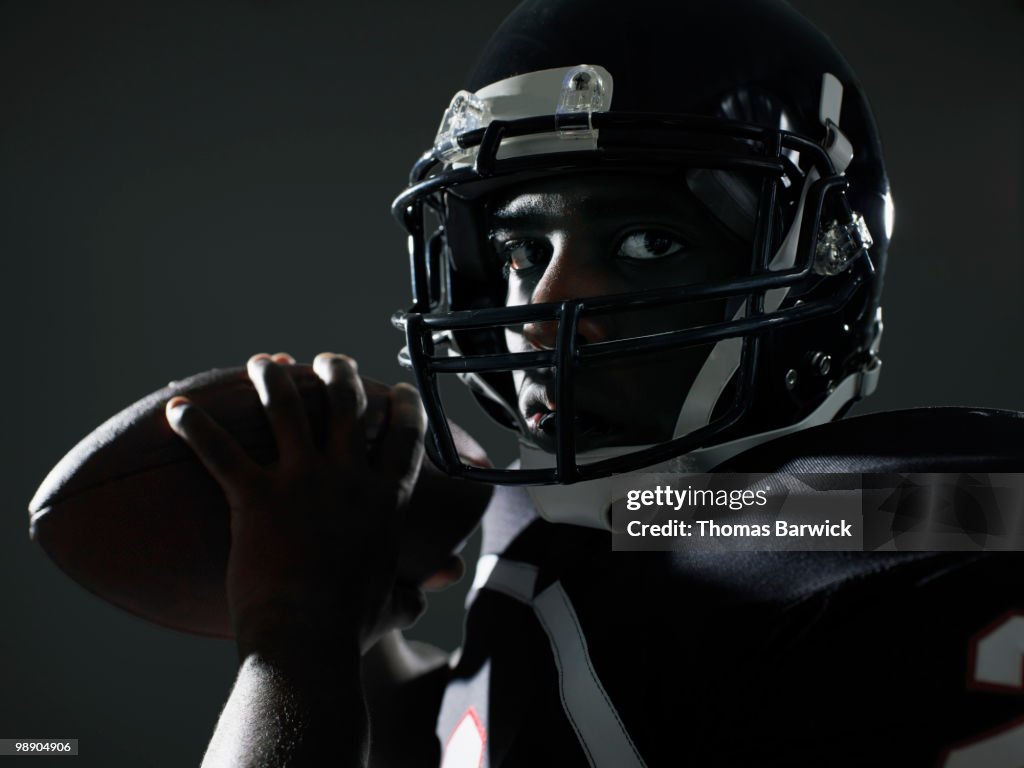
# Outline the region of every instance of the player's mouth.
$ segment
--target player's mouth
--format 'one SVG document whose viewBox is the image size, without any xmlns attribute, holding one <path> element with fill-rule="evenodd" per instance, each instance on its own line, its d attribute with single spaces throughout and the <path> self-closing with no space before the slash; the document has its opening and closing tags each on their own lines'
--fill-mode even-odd
<svg viewBox="0 0 1024 768">
<path fill-rule="evenodd" d="M 549 402 L 543 402 L 533 399 L 526 408 L 526 422 L 531 433 L 535 436 L 541 435 L 554 439 L 557 432 L 557 417 L 555 413 L 555 406 Z"/>
<path fill-rule="evenodd" d="M 553 451 L 556 445 L 558 418 L 554 404 L 546 400 L 531 399 L 526 408 L 525 419 L 530 435 L 542 449 Z M 612 434 L 612 428 L 606 419 L 595 412 L 577 409 L 573 419 L 577 450 L 585 450 L 596 447 L 600 444 L 606 444 L 606 438 Z"/>
<path fill-rule="evenodd" d="M 543 432 L 546 434 L 553 435 L 557 424 L 557 418 L 553 412 L 535 413 L 531 418 L 533 430 Z"/>
</svg>

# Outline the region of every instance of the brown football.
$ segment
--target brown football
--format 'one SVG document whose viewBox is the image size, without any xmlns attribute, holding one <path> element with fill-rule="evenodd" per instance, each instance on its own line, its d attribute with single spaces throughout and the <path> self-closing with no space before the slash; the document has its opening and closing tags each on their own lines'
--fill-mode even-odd
<svg viewBox="0 0 1024 768">
<path fill-rule="evenodd" d="M 64 572 L 99 597 L 141 617 L 172 628 L 204 635 L 232 637 L 224 588 L 230 534 L 227 505 L 223 493 L 186 444 L 168 427 L 163 405 L 174 395 L 186 395 L 235 437 L 253 459 L 266 465 L 275 459 L 275 445 L 263 408 L 244 368 L 212 370 L 166 386 L 119 412 L 78 443 L 49 473 L 30 502 L 30 534 Z M 452 544 L 469 535 L 490 499 L 491 487 L 447 477 L 425 459 L 408 514 L 408 532 L 402 546 L 400 579 L 419 584 L 449 560 Z M 305 405 L 316 441 L 323 441 L 327 406 L 325 387 L 309 366 L 295 366 L 290 369 Z M 469 462 L 485 466 L 487 460 L 480 446 L 452 424 L 461 455 Z M 369 401 L 387 399 L 388 386 L 363 378 Z"/>
</svg>

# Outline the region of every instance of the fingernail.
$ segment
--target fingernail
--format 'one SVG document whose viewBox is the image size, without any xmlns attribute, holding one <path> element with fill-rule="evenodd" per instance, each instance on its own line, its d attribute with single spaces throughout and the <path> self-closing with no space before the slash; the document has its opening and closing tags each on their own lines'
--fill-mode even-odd
<svg viewBox="0 0 1024 768">
<path fill-rule="evenodd" d="M 175 396 L 168 401 L 165 407 L 165 414 L 168 421 L 172 427 L 176 427 L 185 411 L 191 402 L 187 398 L 180 396 Z"/>
<path fill-rule="evenodd" d="M 250 358 L 246 364 L 247 371 L 251 374 L 259 370 L 268 364 L 272 363 L 270 355 L 261 353 Z"/>
<path fill-rule="evenodd" d="M 294 365 L 296 361 L 294 357 L 287 353 L 283 352 L 279 352 L 274 354 L 271 358 L 274 362 L 287 364 Z"/>
<path fill-rule="evenodd" d="M 246 363 L 246 367 L 249 368 L 261 361 L 271 361 L 271 356 L 266 353 L 259 353 L 250 357 Z"/>
</svg>

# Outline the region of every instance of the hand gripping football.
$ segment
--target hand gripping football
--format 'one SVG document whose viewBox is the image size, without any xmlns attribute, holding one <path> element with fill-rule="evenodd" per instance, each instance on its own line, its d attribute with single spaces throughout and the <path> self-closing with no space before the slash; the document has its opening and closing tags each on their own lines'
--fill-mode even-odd
<svg viewBox="0 0 1024 768">
<path fill-rule="evenodd" d="M 217 369 L 168 385 L 119 412 L 83 439 L 50 472 L 30 502 L 30 534 L 64 572 L 99 597 L 148 620 L 183 631 L 222 637 L 232 637 L 224 584 L 230 539 L 228 508 L 223 492 L 183 440 L 172 431 L 164 417 L 164 404 L 174 395 L 185 395 L 209 413 L 258 463 L 269 464 L 276 456 L 274 440 L 261 403 L 244 369 Z M 402 542 L 399 579 L 419 584 L 450 561 L 451 548 L 471 532 L 490 498 L 490 486 L 448 478 L 425 459 L 407 515 L 407 533 Z M 309 365 L 289 367 L 307 411 L 315 441 L 323 445 L 327 411 L 326 389 Z M 458 448 L 467 462 L 488 465 L 483 451 L 465 432 L 452 425 Z M 387 386 L 364 378 L 368 401 L 387 399 Z"/>
</svg>

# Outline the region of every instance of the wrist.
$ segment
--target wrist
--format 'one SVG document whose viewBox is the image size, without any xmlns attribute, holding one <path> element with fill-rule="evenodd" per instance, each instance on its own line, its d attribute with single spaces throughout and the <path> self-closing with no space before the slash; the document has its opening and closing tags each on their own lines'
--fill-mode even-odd
<svg viewBox="0 0 1024 768">
<path fill-rule="evenodd" d="M 261 648 L 244 651 L 236 682 L 203 765 L 272 764 L 320 765 L 324 764 L 365 765 L 368 746 L 368 721 L 358 652 L 356 647 L 333 649 L 329 652 L 315 653 L 294 644 L 290 636 L 286 641 L 263 644 Z M 259 754 L 263 757 L 256 762 L 238 760 L 239 748 L 246 754 Z"/>
</svg>

